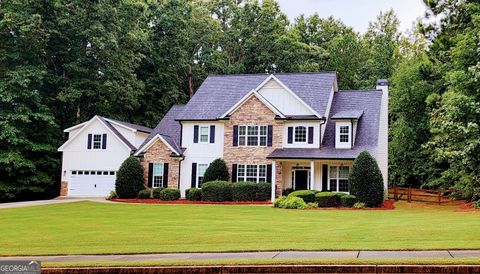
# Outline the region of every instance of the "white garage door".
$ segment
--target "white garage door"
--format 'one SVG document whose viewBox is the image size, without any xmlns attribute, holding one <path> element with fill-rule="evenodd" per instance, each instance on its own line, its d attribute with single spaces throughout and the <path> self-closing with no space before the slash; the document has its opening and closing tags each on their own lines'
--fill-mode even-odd
<svg viewBox="0 0 480 274">
<path fill-rule="evenodd" d="M 98 196 L 105 197 L 109 195 L 111 191 L 115 190 L 116 171 L 94 171 L 76 170 L 72 170 L 71 173 L 70 180 L 68 186 L 68 196 Z"/>
</svg>

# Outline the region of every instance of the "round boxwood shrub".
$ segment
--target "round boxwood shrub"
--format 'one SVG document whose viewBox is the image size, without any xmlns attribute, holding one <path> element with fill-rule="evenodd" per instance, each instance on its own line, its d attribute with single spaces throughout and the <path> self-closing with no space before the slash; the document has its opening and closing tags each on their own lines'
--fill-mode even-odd
<svg viewBox="0 0 480 274">
<path fill-rule="evenodd" d="M 315 194 L 313 191 L 309 190 L 297 190 L 299 191 L 295 191 L 289 194 L 288 197 L 297 197 L 301 198 L 307 203 L 315 202 Z"/>
<path fill-rule="evenodd" d="M 186 196 L 187 200 L 194 201 L 198 201 L 202 200 L 202 190 L 197 188 L 191 188 L 186 190 Z"/>
<path fill-rule="evenodd" d="M 145 189 L 144 184 L 144 172 L 142 167 L 140 163 L 136 157 L 130 156 L 123 162 L 118 171 L 115 184 L 115 190 L 119 198 L 136 198 L 140 190 Z"/>
<path fill-rule="evenodd" d="M 151 190 L 149 189 L 142 189 L 144 190 L 140 190 L 137 196 L 140 199 L 150 199 L 151 197 Z"/>
<path fill-rule="evenodd" d="M 152 192 L 152 194 L 153 198 L 158 199 L 160 199 L 160 192 L 165 188 L 160 187 L 158 188 L 154 188 Z"/>
<path fill-rule="evenodd" d="M 283 201 L 287 199 L 287 196 L 282 196 L 278 197 L 276 200 L 275 198 L 274 204 L 273 202 L 274 207 L 280 208 L 283 202 Z"/>
<path fill-rule="evenodd" d="M 235 201 L 255 201 L 257 198 L 258 188 L 257 183 L 251 182 L 238 182 L 232 184 L 232 188 L 231 190 L 232 196 L 232 200 Z"/>
<path fill-rule="evenodd" d="M 354 204 L 358 202 L 358 200 L 356 196 L 352 195 L 345 195 L 340 198 L 341 204 L 342 206 L 347 207 L 353 207 Z"/>
<path fill-rule="evenodd" d="M 202 181 L 202 182 L 219 181 L 227 181 L 229 180 L 229 176 L 228 169 L 224 160 L 220 158 L 218 158 L 211 163 L 205 171 Z"/>
<path fill-rule="evenodd" d="M 258 190 L 257 196 L 257 200 L 262 201 L 270 200 L 271 198 L 271 183 L 262 182 L 257 184 Z"/>
<path fill-rule="evenodd" d="M 329 192 L 320 192 L 315 195 L 315 199 L 318 204 L 319 207 L 334 207 L 337 205 L 337 201 L 338 197 L 335 193 Z"/>
<path fill-rule="evenodd" d="M 353 163 L 352 169 L 349 175 L 349 185 L 350 193 L 358 198 L 358 202 L 364 203 L 368 207 L 378 207 L 383 203 L 384 197 L 384 184 L 381 172 L 376 161 L 367 151 L 363 151 L 355 160 Z"/>
<path fill-rule="evenodd" d="M 280 206 L 282 207 L 280 208 L 291 209 L 303 209 L 307 208 L 307 204 L 302 198 L 294 196 L 288 196 L 285 200 L 281 202 Z"/>
<path fill-rule="evenodd" d="M 176 189 L 168 188 L 164 188 L 166 189 L 161 190 L 159 196 L 160 200 L 169 201 L 178 200 L 180 197 L 180 190 Z"/>
<path fill-rule="evenodd" d="M 230 182 L 224 181 L 213 181 L 202 184 L 202 200 L 207 201 L 223 202 L 224 201 L 231 201 L 232 197 L 232 185 L 234 185 Z"/>
</svg>

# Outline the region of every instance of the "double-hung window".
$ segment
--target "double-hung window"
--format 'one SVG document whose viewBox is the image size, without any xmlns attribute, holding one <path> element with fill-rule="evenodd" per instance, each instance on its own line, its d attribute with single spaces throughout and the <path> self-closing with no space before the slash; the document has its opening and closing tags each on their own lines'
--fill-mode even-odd
<svg viewBox="0 0 480 274">
<path fill-rule="evenodd" d="M 249 125 L 240 125 L 238 131 L 238 145 L 241 146 L 266 146 L 267 144 L 267 126 Z"/>
<path fill-rule="evenodd" d="M 329 179 L 330 183 L 329 188 L 330 191 L 347 192 L 349 192 L 348 183 L 348 176 L 350 171 L 350 167 L 349 166 L 345 166 L 341 165 L 343 166 L 330 166 L 329 169 Z"/>
<path fill-rule="evenodd" d="M 201 188 L 201 185 L 203 180 L 204 174 L 209 165 L 207 164 L 198 164 L 197 169 L 197 188 Z"/>
<path fill-rule="evenodd" d="M 155 188 L 162 187 L 163 183 L 164 167 L 163 163 L 154 163 L 153 166 L 152 183 L 152 187 Z"/>
<path fill-rule="evenodd" d="M 237 167 L 237 181 L 241 182 L 242 181 L 257 182 L 255 183 L 262 182 L 266 182 L 267 173 L 266 166 L 267 165 L 262 164 L 258 165 L 254 164 L 239 164 Z"/>
<path fill-rule="evenodd" d="M 94 134 L 93 137 L 93 149 L 101 149 L 102 139 L 102 135 L 100 134 Z"/>
<path fill-rule="evenodd" d="M 210 127 L 208 126 L 200 126 L 199 130 L 200 132 L 200 142 L 203 143 L 208 143 L 209 141 L 209 133 Z"/>
<path fill-rule="evenodd" d="M 294 142 L 297 143 L 306 143 L 307 139 L 307 128 L 304 126 L 297 126 L 295 127 Z"/>
<path fill-rule="evenodd" d="M 339 131 L 339 135 L 340 133 L 339 139 L 340 143 L 348 143 L 349 141 L 349 126 L 340 126 Z"/>
</svg>

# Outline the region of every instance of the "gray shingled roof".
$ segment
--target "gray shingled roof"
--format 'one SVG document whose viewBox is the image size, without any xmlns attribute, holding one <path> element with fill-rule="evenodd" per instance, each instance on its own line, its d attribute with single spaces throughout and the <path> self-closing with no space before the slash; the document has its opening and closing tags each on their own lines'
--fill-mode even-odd
<svg viewBox="0 0 480 274">
<path fill-rule="evenodd" d="M 109 119 L 101 116 L 99 116 L 99 119 L 120 139 L 132 150 L 136 150 L 136 147 L 132 144 L 116 129 L 108 120 Z"/>
<path fill-rule="evenodd" d="M 184 111 L 176 118 L 179 120 L 214 120 L 219 118 L 250 91 L 258 86 L 271 75 L 269 74 L 246 74 L 242 75 L 212 75 L 207 77 L 195 94 L 185 107 Z M 319 72 L 315 73 L 284 73 L 274 74 L 278 79 L 295 93 L 300 98 L 313 109 L 322 116 L 326 114 L 329 97 L 330 92 L 335 82 L 336 76 L 336 72 Z"/>
<path fill-rule="evenodd" d="M 363 114 L 363 110 L 347 110 L 343 111 L 340 111 L 336 113 L 331 116 L 331 119 L 359 119 Z"/>
<path fill-rule="evenodd" d="M 124 125 L 124 126 L 132 128 L 138 131 L 144 132 L 147 133 L 151 133 L 152 131 L 152 129 L 144 126 L 130 123 L 122 121 L 111 119 L 112 118 L 102 117 L 107 120 L 108 120 Z"/>
<path fill-rule="evenodd" d="M 355 159 L 362 151 L 367 150 L 370 154 L 374 155 L 376 151 L 378 136 L 379 119 L 382 93 L 381 91 L 340 91 L 335 93 L 330 112 L 332 114 L 346 112 L 357 111 L 362 110 L 363 114 L 358 122 L 356 136 L 355 144 L 353 149 L 335 149 L 335 122 L 330 116 L 327 122 L 321 149 L 315 148 L 304 148 L 300 149 L 292 148 L 277 149 L 270 154 L 267 158 L 275 158 L 279 159 L 283 158 L 318 159 Z"/>
<path fill-rule="evenodd" d="M 175 120 L 182 112 L 186 105 L 174 105 L 165 115 L 158 125 L 154 129 L 140 147 L 141 148 L 149 142 L 153 138 L 158 134 L 159 134 L 181 155 L 183 151 L 179 144 L 180 144 L 181 132 L 181 127 L 179 122 Z"/>
</svg>

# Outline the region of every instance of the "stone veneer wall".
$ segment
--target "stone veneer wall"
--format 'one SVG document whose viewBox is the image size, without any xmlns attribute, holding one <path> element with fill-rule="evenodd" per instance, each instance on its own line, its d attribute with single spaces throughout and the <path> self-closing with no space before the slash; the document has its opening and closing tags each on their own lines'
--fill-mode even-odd
<svg viewBox="0 0 480 274">
<path fill-rule="evenodd" d="M 61 181 L 60 194 L 60 196 L 67 196 L 68 194 L 68 182 L 66 181 Z"/>
<path fill-rule="evenodd" d="M 157 140 L 144 154 L 144 155 L 140 160 L 141 164 L 144 169 L 144 178 L 145 186 L 148 186 L 148 169 L 149 163 L 159 163 L 161 162 L 169 164 L 168 177 L 168 188 L 178 188 L 179 166 L 180 158 L 176 157 L 171 157 L 172 152 L 161 140 Z"/>
<path fill-rule="evenodd" d="M 282 148 L 282 142 L 283 122 L 275 119 L 275 114 L 264 104 L 257 98 L 252 95 L 242 106 L 232 113 L 229 120 L 225 122 L 224 151 L 224 160 L 226 161 L 230 174 L 231 172 L 232 164 L 270 164 L 273 162 L 265 157 L 278 148 Z M 272 147 L 249 147 L 233 146 L 233 125 L 273 125 L 273 130 Z M 276 164 L 276 193 L 278 197 L 281 193 L 282 177 L 282 167 L 281 163 L 277 161 Z"/>
</svg>

